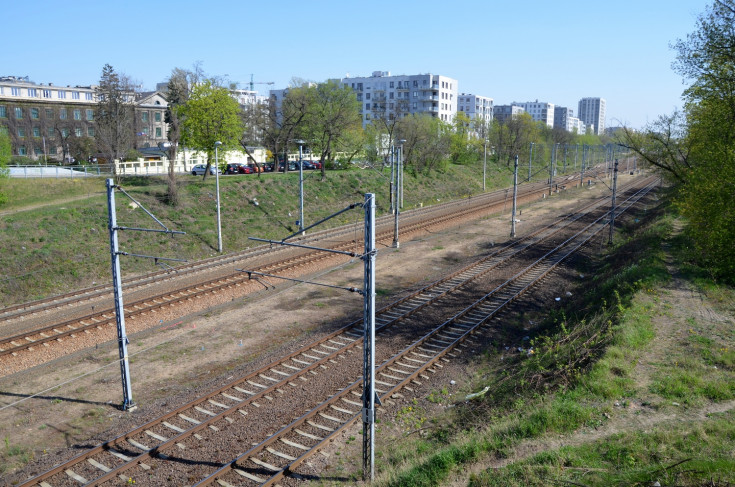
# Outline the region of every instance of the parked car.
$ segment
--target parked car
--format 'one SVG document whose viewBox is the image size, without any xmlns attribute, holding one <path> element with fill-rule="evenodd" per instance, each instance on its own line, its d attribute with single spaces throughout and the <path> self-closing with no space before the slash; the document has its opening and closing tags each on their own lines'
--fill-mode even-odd
<svg viewBox="0 0 735 487">
<path fill-rule="evenodd" d="M 315 164 L 311 161 L 306 160 L 302 161 L 304 171 L 305 170 L 313 170 L 317 168 Z"/>
<path fill-rule="evenodd" d="M 263 168 L 265 172 L 273 172 L 274 170 L 275 163 L 274 162 L 271 162 L 263 164 Z"/>
<path fill-rule="evenodd" d="M 223 174 L 250 174 L 254 171 L 250 167 L 243 164 L 231 163 L 226 165 L 225 169 L 223 170 Z"/>
<path fill-rule="evenodd" d="M 195 165 L 192 169 L 191 174 L 196 176 L 199 175 L 204 175 L 206 170 L 206 164 L 197 164 L 199 165 Z M 210 166 L 210 175 L 215 175 L 215 170 L 214 166 Z"/>
<path fill-rule="evenodd" d="M 289 162 L 288 165 L 288 171 L 294 171 L 298 170 L 298 166 L 296 162 Z M 279 162 L 278 171 L 283 173 L 284 169 L 284 164 L 282 161 L 280 164 Z"/>
</svg>

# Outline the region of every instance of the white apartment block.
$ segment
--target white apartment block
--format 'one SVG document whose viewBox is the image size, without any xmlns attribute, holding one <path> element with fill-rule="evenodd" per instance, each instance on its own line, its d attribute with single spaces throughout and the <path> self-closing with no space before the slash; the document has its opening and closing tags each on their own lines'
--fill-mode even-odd
<svg viewBox="0 0 735 487">
<path fill-rule="evenodd" d="M 457 111 L 458 91 L 458 80 L 440 75 L 427 74 L 411 75 L 391 75 L 390 72 L 376 71 L 369 77 L 347 77 L 340 80 L 341 84 L 352 89 L 355 93 L 360 104 L 363 125 L 367 125 L 372 120 L 383 117 L 390 120 L 414 114 L 425 113 L 450 123 Z"/>
<path fill-rule="evenodd" d="M 554 115 L 555 105 L 550 103 L 536 101 L 534 102 L 524 102 L 522 103 L 514 102 L 510 105 L 521 107 L 528 113 L 529 113 L 534 121 L 539 121 L 544 123 L 550 127 L 554 127 Z"/>
<path fill-rule="evenodd" d="M 502 124 L 509 120 L 516 118 L 525 112 L 524 108 L 514 105 L 497 105 L 493 107 L 493 119 L 497 121 Z"/>
<path fill-rule="evenodd" d="M 603 134 L 605 129 L 606 105 L 605 98 L 586 97 L 579 100 L 578 107 L 578 117 L 588 126 L 592 125 L 592 133 L 599 135 Z"/>
<path fill-rule="evenodd" d="M 484 120 L 486 123 L 490 123 L 493 119 L 493 99 L 491 98 L 478 95 L 468 94 L 463 93 L 458 96 L 457 112 L 464 112 L 470 119 L 474 119 L 478 118 Z"/>
</svg>

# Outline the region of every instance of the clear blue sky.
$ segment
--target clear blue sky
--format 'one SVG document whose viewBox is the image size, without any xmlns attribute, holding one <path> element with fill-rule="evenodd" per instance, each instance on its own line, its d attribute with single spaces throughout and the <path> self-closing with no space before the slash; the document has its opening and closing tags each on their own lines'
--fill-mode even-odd
<svg viewBox="0 0 735 487">
<path fill-rule="evenodd" d="M 0 55 L 0 75 L 29 76 L 33 82 L 63 85 L 96 85 L 106 62 L 149 89 L 167 78 L 175 67 L 190 68 L 199 60 L 207 75 L 221 75 L 247 88 L 252 73 L 257 81 L 274 81 L 273 88 L 285 88 L 293 77 L 316 81 L 346 76 L 367 76 L 378 70 L 399 74 L 434 73 L 459 79 L 459 91 L 492 97 L 496 104 L 537 100 L 577 109 L 577 100 L 588 95 L 607 99 L 607 126 L 623 123 L 638 128 L 681 105 L 682 79 L 670 69 L 675 53 L 668 46 L 694 30 L 697 17 L 712 0 L 620 0 L 611 2 L 528 0 L 445 0 L 297 1 L 287 0 L 264 2 L 214 0 L 196 1 L 43 1 L 31 7 L 23 2 L 6 2 L 3 8 L 5 47 Z M 270 86 L 259 84 L 255 87 L 264 95 Z"/>
</svg>

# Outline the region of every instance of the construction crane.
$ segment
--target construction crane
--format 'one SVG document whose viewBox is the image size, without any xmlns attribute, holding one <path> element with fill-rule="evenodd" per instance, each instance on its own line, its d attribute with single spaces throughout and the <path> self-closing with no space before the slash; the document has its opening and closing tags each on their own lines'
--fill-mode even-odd
<svg viewBox="0 0 735 487">
<path fill-rule="evenodd" d="M 254 75 L 252 74 L 251 73 L 250 88 L 251 91 L 255 91 L 254 89 L 254 85 L 257 84 L 261 84 L 272 85 L 275 83 L 273 82 L 254 82 L 253 79 Z"/>
</svg>

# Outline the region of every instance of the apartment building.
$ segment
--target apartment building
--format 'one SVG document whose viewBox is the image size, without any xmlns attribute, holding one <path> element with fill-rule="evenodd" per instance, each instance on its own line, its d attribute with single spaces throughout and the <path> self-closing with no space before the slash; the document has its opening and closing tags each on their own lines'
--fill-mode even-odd
<svg viewBox="0 0 735 487">
<path fill-rule="evenodd" d="M 579 100 L 578 105 L 578 118 L 583 121 L 585 125 L 591 126 L 591 132 L 597 135 L 601 135 L 605 133 L 606 102 L 604 98 L 586 97 Z"/>
<path fill-rule="evenodd" d="M 491 98 L 478 95 L 461 93 L 458 97 L 457 112 L 463 112 L 471 119 L 481 119 L 488 123 L 492 122 L 493 118 L 493 99 Z"/>
<path fill-rule="evenodd" d="M 554 115 L 555 105 L 550 103 L 535 101 L 533 102 L 514 102 L 510 105 L 521 107 L 528 113 L 529 113 L 534 121 L 539 121 L 544 123 L 550 127 L 554 127 Z"/>
<path fill-rule="evenodd" d="M 383 118 L 391 120 L 413 114 L 419 114 L 424 113 L 448 122 L 452 120 L 457 111 L 458 95 L 458 80 L 441 75 L 428 74 L 408 75 L 393 75 L 389 72 L 381 71 L 374 71 L 370 77 L 347 77 L 340 80 L 341 84 L 352 89 L 357 96 L 364 125 L 370 124 L 372 120 Z"/>
<path fill-rule="evenodd" d="M 518 117 L 521 114 L 525 112 L 525 109 L 519 106 L 513 105 L 495 105 L 493 109 L 493 118 L 500 123 L 504 123 L 511 119 Z"/>
<path fill-rule="evenodd" d="M 57 86 L 51 83 L 34 83 L 26 77 L 4 76 L 0 78 L 0 129 L 10 137 L 13 155 L 24 156 L 34 159 L 46 159 L 71 162 L 71 148 L 76 144 L 85 144 L 84 140 L 94 139 L 96 134 L 95 117 L 98 101 L 95 86 Z M 157 92 L 131 94 L 131 101 L 135 106 L 135 121 L 133 129 L 135 134 L 135 148 L 151 147 L 166 139 L 166 128 L 164 116 L 167 105 L 166 100 Z M 91 157 L 94 150 L 88 143 L 84 146 Z"/>
</svg>

